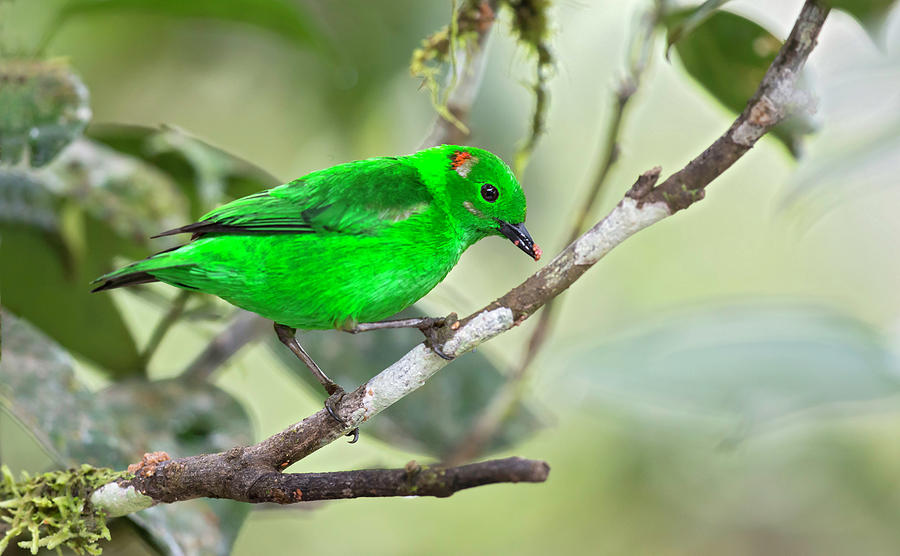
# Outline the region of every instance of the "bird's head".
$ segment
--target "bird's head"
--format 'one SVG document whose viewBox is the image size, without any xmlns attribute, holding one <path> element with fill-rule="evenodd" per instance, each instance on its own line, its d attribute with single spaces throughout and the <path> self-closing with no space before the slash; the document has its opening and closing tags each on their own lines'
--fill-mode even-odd
<svg viewBox="0 0 900 556">
<path fill-rule="evenodd" d="M 536 261 L 540 259 L 542 251 L 534 242 L 524 225 L 526 213 L 526 201 L 524 193 L 516 178 L 506 163 L 491 152 L 479 148 L 453 145 L 443 145 L 418 153 L 420 172 L 435 178 L 443 185 L 442 197 L 447 203 L 446 208 L 462 226 L 476 238 L 492 235 L 504 236 Z"/>
</svg>

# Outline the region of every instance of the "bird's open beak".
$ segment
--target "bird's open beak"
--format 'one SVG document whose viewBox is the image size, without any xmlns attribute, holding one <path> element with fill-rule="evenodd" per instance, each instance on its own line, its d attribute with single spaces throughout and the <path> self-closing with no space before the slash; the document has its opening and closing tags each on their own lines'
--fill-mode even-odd
<svg viewBox="0 0 900 556">
<path fill-rule="evenodd" d="M 500 232 L 522 250 L 536 261 L 541 259 L 542 251 L 538 245 L 536 245 L 523 223 L 517 224 L 513 224 L 497 219 L 500 226 Z"/>
</svg>

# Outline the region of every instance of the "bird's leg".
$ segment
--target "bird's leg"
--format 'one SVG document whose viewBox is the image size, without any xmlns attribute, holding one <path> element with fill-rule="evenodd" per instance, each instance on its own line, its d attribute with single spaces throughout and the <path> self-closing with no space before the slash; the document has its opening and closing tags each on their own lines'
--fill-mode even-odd
<svg viewBox="0 0 900 556">
<path fill-rule="evenodd" d="M 427 345 L 438 355 L 447 360 L 454 359 L 442 351 L 441 346 L 443 342 L 438 329 L 447 326 L 453 327 L 454 323 L 458 322 L 457 316 L 454 312 L 446 317 L 439 318 L 429 317 L 387 320 L 369 323 L 357 323 L 352 327 L 344 328 L 344 331 L 355 334 L 375 330 L 397 328 L 418 328 L 425 336 Z"/>
<path fill-rule="evenodd" d="M 438 326 L 444 326 L 449 319 L 445 318 L 422 317 L 420 318 L 394 319 L 368 323 L 357 323 L 353 327 L 343 329 L 347 332 L 355 334 L 375 330 L 397 328 L 417 328 L 421 330 Z"/>
<path fill-rule="evenodd" d="M 296 357 L 302 361 L 308 368 L 330 396 L 338 392 L 343 392 L 342 388 L 328 377 L 315 362 L 298 342 L 295 337 L 296 329 L 280 324 L 276 323 L 274 327 L 279 340 L 294 353 Z"/>
<path fill-rule="evenodd" d="M 274 328 L 278 339 L 296 355 L 307 367 L 324 388 L 329 397 L 325 402 L 325 408 L 331 417 L 343 426 L 347 425 L 337 414 L 331 404 L 331 400 L 336 397 L 338 402 L 345 393 L 341 387 L 327 376 L 300 344 L 295 337 L 296 329 L 275 322 Z M 355 443 L 359 436 L 359 428 L 355 428 L 345 436 L 354 436 L 350 443 Z"/>
</svg>

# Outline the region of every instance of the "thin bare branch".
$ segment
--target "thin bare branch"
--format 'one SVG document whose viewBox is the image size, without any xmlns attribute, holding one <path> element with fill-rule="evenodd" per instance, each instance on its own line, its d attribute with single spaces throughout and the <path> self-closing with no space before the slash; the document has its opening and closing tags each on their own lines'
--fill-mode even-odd
<svg viewBox="0 0 900 556">
<path fill-rule="evenodd" d="M 188 366 L 181 375 L 187 379 L 193 379 L 206 380 L 217 369 L 247 344 L 254 341 L 265 333 L 271 333 L 271 322 L 258 315 L 242 310 L 223 331 L 216 336 L 207 346 Z"/>
<path fill-rule="evenodd" d="M 141 353 L 139 359 L 141 368 L 146 368 L 150 360 L 166 335 L 183 314 L 188 300 L 192 297 L 193 292 L 185 290 L 181 290 L 172 301 L 167 311 L 154 329 L 144 349 Z"/>
<path fill-rule="evenodd" d="M 447 497 L 461 490 L 495 483 L 544 482 L 549 475 L 549 467 L 545 462 L 512 457 L 455 467 L 421 466 L 412 460 L 402 469 L 374 469 L 321 473 L 284 473 L 264 467 L 246 467 L 226 454 L 204 461 L 165 461 L 152 463 L 137 469 L 135 479 L 109 484 L 95 492 L 91 500 L 94 505 L 104 507 L 113 516 L 133 511 L 130 502 L 149 498 L 154 502 L 171 503 L 201 497 L 225 498 L 252 503 L 291 504 L 301 502 L 368 497 L 421 496 Z"/>
</svg>

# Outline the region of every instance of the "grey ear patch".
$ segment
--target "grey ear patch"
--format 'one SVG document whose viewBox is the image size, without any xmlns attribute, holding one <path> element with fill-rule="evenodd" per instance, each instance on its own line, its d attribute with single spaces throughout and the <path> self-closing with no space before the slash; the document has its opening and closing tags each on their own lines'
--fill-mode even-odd
<svg viewBox="0 0 900 556">
<path fill-rule="evenodd" d="M 473 156 L 466 160 L 456 168 L 456 171 L 461 177 L 466 178 L 470 172 L 474 165 L 478 163 L 478 158 Z"/>
<path fill-rule="evenodd" d="M 465 208 L 472 214 L 479 217 L 485 217 L 484 213 L 477 209 L 471 202 L 467 200 L 462 203 Z"/>
</svg>

